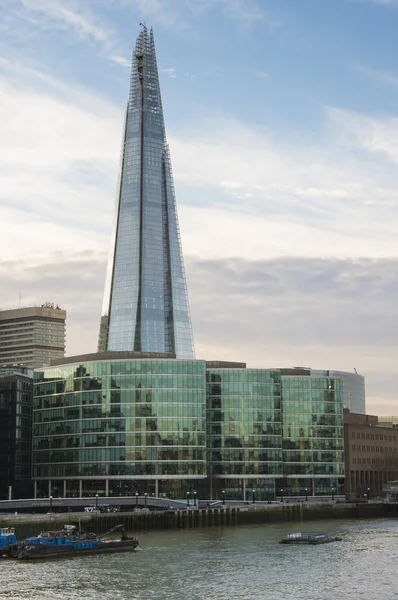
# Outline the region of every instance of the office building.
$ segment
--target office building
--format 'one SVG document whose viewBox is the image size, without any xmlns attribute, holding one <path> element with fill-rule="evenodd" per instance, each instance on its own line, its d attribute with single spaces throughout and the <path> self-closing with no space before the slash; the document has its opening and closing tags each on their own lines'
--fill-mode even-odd
<svg viewBox="0 0 398 600">
<path fill-rule="evenodd" d="M 31 497 L 33 490 L 31 476 L 32 452 L 32 418 L 33 396 L 33 371 L 25 368 L 0 368 L 0 499 Z"/>
<path fill-rule="evenodd" d="M 158 352 L 174 355 L 180 359 L 194 359 L 194 349 L 188 300 L 169 151 L 166 140 L 153 34 L 144 27 L 138 37 L 132 59 L 130 91 L 125 120 L 116 215 L 111 253 L 108 266 L 98 350 L 119 351 Z"/>
<path fill-rule="evenodd" d="M 346 471 L 346 482 L 345 487 L 346 497 L 351 500 L 367 497 L 375 498 L 381 494 L 386 483 L 398 478 L 398 431 L 392 426 L 380 425 L 377 416 L 370 415 L 354 414 L 345 409 L 344 416 L 345 459 Z"/>
<path fill-rule="evenodd" d="M 65 353 L 65 329 L 66 311 L 51 303 L 47 303 L 40 306 L 13 309 L 0 311 L 0 367 L 10 365 L 27 367 L 32 369 L 49 365 L 51 360 L 63 357 Z"/>
<path fill-rule="evenodd" d="M 68 358 L 47 369 L 35 372 L 34 435 L 33 447 L 35 488 L 38 495 L 131 495 L 137 492 L 181 498 L 189 487 L 199 488 L 206 475 L 206 428 L 205 361 L 176 360 L 167 355 L 129 352 L 107 352 Z"/>
<path fill-rule="evenodd" d="M 220 363 L 215 367 L 214 363 L 207 363 L 207 417 L 208 475 L 215 495 L 219 497 L 223 489 L 229 498 L 251 499 L 253 491 L 258 499 L 274 499 L 281 496 L 329 495 L 343 493 L 344 477 L 343 405 L 343 383 L 341 379 L 330 377 L 323 370 L 316 375 L 308 369 L 251 369 Z"/>
<path fill-rule="evenodd" d="M 234 363 L 179 360 L 169 355 L 127 352 L 106 352 L 55 361 L 52 366 L 35 372 L 33 451 L 33 473 L 36 495 L 92 495 L 111 496 L 143 494 L 181 498 L 189 491 L 203 498 L 221 498 L 223 490 L 230 499 L 248 499 L 254 492 L 258 499 L 274 499 L 282 494 L 286 496 L 308 495 L 321 496 L 344 493 L 343 384 L 340 379 L 326 376 L 313 376 L 308 369 L 246 369 L 244 363 Z"/>
</svg>

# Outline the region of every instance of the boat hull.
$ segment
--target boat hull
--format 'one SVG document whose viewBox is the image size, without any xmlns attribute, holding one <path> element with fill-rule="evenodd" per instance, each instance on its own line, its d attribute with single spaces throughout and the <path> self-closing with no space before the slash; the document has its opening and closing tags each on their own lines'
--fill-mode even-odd
<svg viewBox="0 0 398 600">
<path fill-rule="evenodd" d="M 135 550 L 139 543 L 136 538 L 131 540 L 109 541 L 100 543 L 94 546 L 80 548 L 73 545 L 58 545 L 52 546 L 44 544 L 37 545 L 24 543 L 19 546 L 18 554 L 17 558 L 22 560 L 37 559 L 43 559 L 55 557 L 61 557 L 87 555 L 115 552 L 130 552 Z"/>
<path fill-rule="evenodd" d="M 284 540 L 280 540 L 279 544 L 298 545 L 317 545 L 329 543 L 337 541 L 339 541 L 335 539 L 329 539 L 325 540 L 318 540 L 320 541 L 314 540 L 304 540 L 298 541 Z"/>
</svg>

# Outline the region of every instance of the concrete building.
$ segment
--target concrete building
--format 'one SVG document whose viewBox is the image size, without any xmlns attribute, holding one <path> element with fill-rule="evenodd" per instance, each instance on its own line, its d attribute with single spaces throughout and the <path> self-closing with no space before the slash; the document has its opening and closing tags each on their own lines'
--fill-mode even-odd
<svg viewBox="0 0 398 600">
<path fill-rule="evenodd" d="M 378 416 L 354 414 L 345 409 L 344 414 L 345 467 L 346 471 L 345 493 L 347 498 L 351 500 L 369 495 L 373 499 L 381 494 L 385 483 L 398 478 L 398 432 L 393 427 L 379 426 Z"/>
<path fill-rule="evenodd" d="M 25 366 L 32 369 L 49 365 L 51 360 L 63 357 L 65 353 L 65 331 L 66 311 L 51 303 L 46 303 L 40 306 L 21 308 L 0 311 L 0 366 L 15 365 Z"/>
<path fill-rule="evenodd" d="M 0 499 L 7 499 L 11 494 L 13 498 L 31 497 L 33 489 L 31 475 L 32 453 L 32 419 L 33 397 L 33 372 L 25 368 L 0 368 Z"/>
</svg>

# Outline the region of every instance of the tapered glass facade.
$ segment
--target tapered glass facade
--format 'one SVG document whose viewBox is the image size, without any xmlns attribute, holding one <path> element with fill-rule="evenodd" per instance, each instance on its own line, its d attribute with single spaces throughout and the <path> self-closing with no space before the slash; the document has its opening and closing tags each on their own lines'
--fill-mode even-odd
<svg viewBox="0 0 398 600">
<path fill-rule="evenodd" d="M 206 474 L 205 387 L 205 361 L 161 360 L 136 360 L 106 360 L 64 365 L 35 372 L 33 467 L 34 479 L 44 482 L 39 492 L 47 496 L 48 480 L 52 481 L 51 490 L 58 488 L 59 495 L 69 495 L 94 492 L 113 496 L 126 487 L 131 491 L 149 490 L 148 481 L 162 480 L 164 494 L 172 489 L 171 480 L 203 478 Z"/>
<path fill-rule="evenodd" d="M 132 59 L 130 89 L 123 138 L 119 188 L 117 196 L 116 219 L 106 281 L 103 311 L 100 330 L 99 351 L 126 351 L 159 352 L 173 354 L 178 358 L 194 359 L 194 348 L 190 315 L 169 152 L 166 139 L 153 35 L 144 26 L 138 37 Z"/>
</svg>

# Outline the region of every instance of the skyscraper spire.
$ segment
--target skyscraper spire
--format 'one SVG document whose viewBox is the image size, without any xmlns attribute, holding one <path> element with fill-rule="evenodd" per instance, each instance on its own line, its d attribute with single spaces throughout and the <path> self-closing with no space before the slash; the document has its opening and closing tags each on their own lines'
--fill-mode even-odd
<svg viewBox="0 0 398 600">
<path fill-rule="evenodd" d="M 142 30 L 138 36 L 132 59 L 129 99 L 126 112 L 117 200 L 116 218 L 108 267 L 98 350 L 123 350 L 176 354 L 177 358 L 194 358 L 194 349 L 184 267 L 182 255 L 170 158 L 166 139 L 153 34 L 152 28 L 149 34 L 146 26 L 142 25 Z"/>
</svg>

